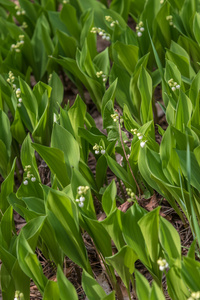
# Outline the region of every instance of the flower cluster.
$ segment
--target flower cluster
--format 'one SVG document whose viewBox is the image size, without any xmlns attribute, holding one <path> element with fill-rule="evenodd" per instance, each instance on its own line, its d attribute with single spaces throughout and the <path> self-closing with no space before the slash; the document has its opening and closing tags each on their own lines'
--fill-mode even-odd
<svg viewBox="0 0 200 300">
<path fill-rule="evenodd" d="M 105 82 L 106 82 L 107 79 L 105 74 L 103 74 L 103 71 L 98 71 L 100 72 L 96 72 L 96 74 L 97 78 L 103 77 L 102 78 L 104 83 Z"/>
<path fill-rule="evenodd" d="M 21 26 L 22 29 L 24 29 L 28 28 L 28 26 L 26 22 L 24 21 Z"/>
<path fill-rule="evenodd" d="M 16 44 L 12 44 L 11 46 L 11 50 L 15 50 L 15 52 L 21 52 L 20 48 L 24 43 L 24 35 L 19 35 L 19 40 Z"/>
<path fill-rule="evenodd" d="M 190 300 L 199 299 L 200 297 L 200 291 L 196 291 L 198 292 L 194 292 L 192 293 L 190 298 L 187 299 Z"/>
<path fill-rule="evenodd" d="M 170 16 L 166 16 L 166 20 L 168 21 L 170 26 L 173 26 L 173 19 L 172 15 L 168 15 Z"/>
<path fill-rule="evenodd" d="M 93 27 L 90 32 L 93 33 L 98 33 L 100 37 L 101 35 L 102 39 L 104 39 L 108 41 L 110 41 L 110 34 L 106 32 L 104 32 L 106 31 L 100 28 L 94 27 Z"/>
<path fill-rule="evenodd" d="M 163 271 L 167 268 L 168 268 L 169 265 L 168 264 L 166 260 L 161 258 L 160 257 L 157 261 L 157 262 L 159 266 L 159 270 L 162 271 Z"/>
<path fill-rule="evenodd" d="M 140 37 L 142 36 L 142 32 L 144 32 L 144 30 L 145 30 L 143 26 L 143 22 L 141 20 L 138 25 L 136 27 L 137 36 Z"/>
<path fill-rule="evenodd" d="M 86 194 L 89 189 L 89 187 L 87 186 L 79 186 L 77 189 L 77 197 L 75 201 L 77 202 L 79 207 L 83 207 L 84 205 L 85 198 L 84 195 L 86 195 Z"/>
<path fill-rule="evenodd" d="M 180 86 L 177 82 L 176 83 L 172 77 L 168 82 L 169 85 L 173 92 L 174 91 L 177 89 L 180 89 Z"/>
<path fill-rule="evenodd" d="M 119 25 L 119 21 L 117 20 L 113 20 L 111 16 L 105 16 L 106 21 L 108 21 L 109 22 L 111 27 L 114 27 L 116 24 Z"/>
<path fill-rule="evenodd" d="M 16 14 L 17 16 L 24 15 L 26 14 L 25 10 L 20 7 L 17 5 L 15 6 Z"/>
<path fill-rule="evenodd" d="M 143 135 L 136 130 L 138 129 L 131 129 L 132 134 L 133 134 L 137 136 L 140 141 L 141 139 L 140 146 L 143 148 L 144 147 L 147 141 L 148 140 L 145 140 Z"/>
<path fill-rule="evenodd" d="M 20 107 L 21 107 L 22 100 L 21 95 L 21 90 L 22 89 L 18 88 L 16 90 L 16 96 L 18 101 L 17 106 Z"/>
<path fill-rule="evenodd" d="M 22 293 L 19 292 L 21 291 L 16 291 L 15 294 L 14 300 L 24 300 L 24 294 Z"/>
<path fill-rule="evenodd" d="M 15 81 L 14 73 L 13 75 L 12 71 L 9 71 L 8 76 L 10 77 L 7 78 L 7 82 L 11 85 L 14 90 L 16 89 L 16 84 L 12 83 Z"/>
<path fill-rule="evenodd" d="M 100 152 L 103 156 L 104 155 L 106 151 L 104 150 L 106 149 L 102 148 L 104 147 L 97 144 L 96 143 L 93 147 L 93 150 L 95 150 L 95 154 L 98 155 Z"/>
<path fill-rule="evenodd" d="M 130 188 L 126 188 L 127 195 L 131 198 L 129 198 L 126 200 L 130 202 L 135 200 L 136 199 L 135 194 Z"/>
<path fill-rule="evenodd" d="M 23 178 L 25 179 L 23 182 L 24 185 L 28 185 L 30 179 L 33 183 L 34 181 L 35 183 L 36 179 L 32 173 L 31 174 L 30 168 L 31 170 L 31 165 L 27 165 L 26 167 L 25 165 L 24 171 L 26 174 L 27 175 Z"/>
</svg>

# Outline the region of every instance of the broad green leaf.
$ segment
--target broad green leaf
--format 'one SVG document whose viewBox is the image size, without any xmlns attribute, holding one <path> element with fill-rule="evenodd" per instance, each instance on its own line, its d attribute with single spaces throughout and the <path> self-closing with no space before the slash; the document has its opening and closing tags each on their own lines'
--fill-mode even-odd
<svg viewBox="0 0 200 300">
<path fill-rule="evenodd" d="M 13 216 L 13 210 L 12 206 L 9 206 L 2 216 L 0 225 L 2 236 L 7 245 L 7 248 L 8 250 L 12 239 L 14 227 Z"/>
<path fill-rule="evenodd" d="M 149 253 L 151 259 L 154 264 L 158 264 L 157 263 L 159 252 L 158 238 L 159 222 L 159 213 L 160 207 L 157 208 L 153 210 L 154 211 L 149 212 L 142 217 L 138 222 L 138 224 L 140 228 L 144 238 L 145 243 Z"/>
<path fill-rule="evenodd" d="M 117 247 L 118 251 L 125 245 L 124 239 L 122 233 L 122 212 L 118 209 L 116 208 L 106 219 L 101 222 L 101 223 L 104 227 Z"/>
<path fill-rule="evenodd" d="M 176 113 L 176 118 L 175 122 L 176 126 L 175 127 L 179 130 L 183 132 L 184 132 L 184 126 L 187 126 L 190 120 L 192 112 L 192 104 L 189 98 L 181 91 L 180 90 L 180 94 L 179 99 L 177 104 Z"/>
<path fill-rule="evenodd" d="M 115 209 L 116 205 L 115 196 L 116 198 L 116 193 L 117 193 L 115 181 L 113 180 L 109 186 L 106 189 L 103 195 L 102 200 L 102 205 L 105 213 L 108 215 Z"/>
<path fill-rule="evenodd" d="M 60 299 L 60 295 L 58 285 L 58 283 L 54 281 L 48 280 L 48 281 L 45 287 L 44 291 L 43 300 L 51 300 Z"/>
<path fill-rule="evenodd" d="M 6 148 L 7 156 L 10 157 L 11 153 L 11 147 L 12 137 L 10 131 L 10 122 L 6 114 L 0 109 L 0 139 L 4 144 Z"/>
<path fill-rule="evenodd" d="M 129 289 L 129 285 L 130 279 L 131 276 L 134 271 L 135 267 L 135 263 L 138 258 L 138 257 L 130 247 L 126 245 L 118 252 L 114 255 L 110 257 L 106 257 L 106 262 L 111 265 L 112 265 L 115 270 L 116 270 L 118 274 L 121 278 L 127 290 Z"/>
<path fill-rule="evenodd" d="M 84 215 L 82 215 L 84 222 L 83 226 L 88 233 L 92 238 L 98 250 L 104 256 L 102 257 L 112 256 L 111 239 L 109 235 L 105 229 L 102 223 L 96 220 L 91 219 L 87 217 Z"/>
<path fill-rule="evenodd" d="M 138 257 L 146 266 L 151 267 L 150 257 L 148 251 L 145 246 L 145 241 L 141 230 L 139 224 L 138 226 L 138 222 L 146 213 L 147 212 L 136 204 L 134 204 L 125 214 L 122 221 L 122 230 L 124 238 L 128 246 L 130 246 L 133 250 L 138 256 Z"/>
<path fill-rule="evenodd" d="M 162 291 L 154 281 L 153 284 L 149 300 L 164 300 L 166 299 L 163 293 L 162 292 Z"/>
<path fill-rule="evenodd" d="M 140 110 L 141 115 L 141 119 L 143 124 L 153 119 L 152 102 L 152 81 L 151 77 L 148 73 L 143 67 L 141 70 L 141 72 L 138 81 L 138 86 L 141 96 L 141 112 Z"/>
<path fill-rule="evenodd" d="M 148 281 L 136 268 L 135 272 L 136 284 L 136 290 L 137 296 L 139 300 L 149 300 L 149 297 L 151 289 Z"/>
<path fill-rule="evenodd" d="M 108 165 L 109 167 L 115 175 L 119 178 L 126 184 L 134 189 L 135 185 L 135 184 L 132 178 L 131 181 L 127 171 L 122 167 L 112 158 L 106 154 L 105 156 L 107 160 Z"/>
<path fill-rule="evenodd" d="M 106 295 L 105 291 L 103 289 L 95 279 L 84 270 L 82 274 L 82 285 L 87 297 L 88 297 L 89 300 L 102 300 Z"/>
<path fill-rule="evenodd" d="M 32 144 L 33 148 L 38 152 L 41 157 L 42 157 L 49 167 L 52 173 L 56 174 L 58 182 L 59 182 L 62 187 L 63 187 L 67 186 L 70 182 L 68 175 L 64 158 L 64 153 L 60 150 L 56 148 L 48 147 L 37 144 Z"/>
<path fill-rule="evenodd" d="M 48 195 L 47 201 L 48 213 L 48 219 L 54 230 L 59 244 L 65 254 L 70 257 L 71 260 L 75 262 L 83 268 L 91 272 L 90 266 L 89 265 L 87 256 L 85 246 L 83 242 L 79 226 L 78 217 L 78 210 L 75 203 L 74 203 L 63 193 L 51 190 Z"/>
<path fill-rule="evenodd" d="M 38 181 L 40 181 L 40 178 L 38 170 L 36 161 L 34 148 L 32 146 L 32 141 L 29 134 L 28 134 L 23 143 L 21 149 L 21 161 L 24 168 L 29 165 L 31 166 L 30 172 L 31 170 L 31 172 Z"/>
<path fill-rule="evenodd" d="M 58 244 L 57 240 L 56 235 L 52 227 L 48 221 L 48 219 L 45 219 L 45 221 L 43 224 L 40 234 L 41 237 L 44 241 L 46 246 L 47 246 L 49 253 L 50 251 L 50 255 L 57 266 L 59 264 L 61 265 L 63 264 L 64 256 L 59 244 Z"/>
<path fill-rule="evenodd" d="M 16 108 L 14 120 L 11 125 L 10 130 L 14 139 L 20 144 L 22 144 L 26 136 L 26 133 L 24 125 L 20 116 L 19 110 L 17 109 Z"/>
<path fill-rule="evenodd" d="M 194 16 L 193 23 L 193 31 L 196 39 L 199 45 L 200 45 L 200 32 L 199 34 L 200 26 L 200 15 L 197 11 Z"/>
<path fill-rule="evenodd" d="M 24 106 L 29 118 L 31 125 L 32 129 L 31 131 L 33 130 L 36 124 L 37 119 L 38 115 L 38 105 L 37 100 L 34 95 L 32 91 L 25 81 L 24 81 L 20 78 L 19 80 L 21 92 L 21 96 L 23 103 Z"/>
<path fill-rule="evenodd" d="M 19 236 L 18 238 L 17 249 L 17 255 L 20 267 L 26 275 L 33 279 L 39 290 L 43 293 L 44 291 L 45 286 L 47 282 L 47 278 L 45 277 L 43 273 L 42 268 L 37 258 L 37 256 L 32 250 L 25 238 L 22 232 Z"/>
<path fill-rule="evenodd" d="M 62 268 L 61 270 L 60 264 L 57 269 L 57 281 L 60 294 L 60 296 L 61 300 L 65 300 L 67 298 L 73 300 L 78 300 L 78 297 L 75 289 L 71 282 L 70 282 L 64 274 Z"/>
<path fill-rule="evenodd" d="M 72 173 L 71 169 L 74 168 L 78 169 L 79 162 L 80 158 L 80 153 L 79 146 L 77 142 L 71 134 L 65 129 L 61 126 L 55 123 L 53 129 L 52 133 L 51 142 L 52 147 L 56 148 L 63 152 L 64 154 L 64 158 L 68 175 L 69 179 L 70 177 L 71 179 Z"/>
<path fill-rule="evenodd" d="M 46 216 L 40 216 L 42 217 L 35 218 L 29 221 L 22 229 L 23 234 L 26 240 L 29 244 L 33 251 L 35 251 L 37 244 L 38 239 L 44 223 L 46 218 Z"/>
<path fill-rule="evenodd" d="M 139 49 L 137 46 L 131 45 L 127 45 L 118 41 L 114 44 L 113 49 L 114 53 L 114 61 L 119 64 L 128 71 L 129 74 L 132 75 L 134 73 L 136 64 L 137 64 L 138 60 L 138 53 Z"/>
<path fill-rule="evenodd" d="M 15 285 L 15 290 L 19 290 L 24 295 L 24 299 L 26 300 L 30 299 L 30 279 L 22 270 L 19 265 L 19 263 L 17 259 L 13 265 L 11 273 L 12 279 L 14 281 Z"/>
<path fill-rule="evenodd" d="M 74 103 L 70 108 L 68 111 L 69 118 L 77 141 L 80 141 L 80 138 L 78 133 L 79 127 L 84 127 L 84 121 L 86 113 L 87 108 L 86 105 L 80 97 L 78 94 L 77 96 Z"/>
<path fill-rule="evenodd" d="M 200 189 L 200 184 L 198 179 L 200 175 L 200 167 L 196 158 L 194 154 L 195 153 L 190 152 L 191 170 L 192 170 L 191 174 L 191 178 L 190 181 L 191 185 L 195 187 L 199 192 Z M 186 159 L 186 151 L 176 150 L 177 153 L 180 160 L 181 168 L 184 175 L 187 179 L 188 180 L 187 166 Z"/>
<path fill-rule="evenodd" d="M 112 100 L 113 104 L 114 107 L 114 102 L 115 98 L 116 88 L 118 79 L 116 79 L 109 87 L 105 92 L 102 99 L 102 108 L 101 113 L 102 111 L 102 117 L 104 114 L 104 109 L 109 100 Z"/>
<path fill-rule="evenodd" d="M 181 276 L 189 288 L 193 291 L 197 291 L 199 290 L 199 286 L 200 270 L 200 264 L 199 262 L 188 257 L 184 257 L 182 263 Z"/>
<path fill-rule="evenodd" d="M 14 184 L 14 172 L 15 170 L 16 158 L 13 162 L 12 168 L 9 174 L 1 184 L 0 202 L 0 208 L 2 212 L 3 213 L 4 213 L 6 209 L 7 209 L 9 205 L 7 201 L 7 196 L 8 198 L 9 194 L 13 192 Z"/>
<path fill-rule="evenodd" d="M 170 268 L 167 274 L 167 280 L 168 292 L 171 298 L 175 300 L 181 300 L 179 299 L 187 300 L 190 295 L 190 293 L 185 283 L 182 278 L 181 274 L 180 269 L 174 266 L 175 267 Z"/>
<path fill-rule="evenodd" d="M 66 26 L 70 34 L 78 40 L 79 40 L 80 32 L 80 28 L 78 20 L 76 15 L 76 11 L 74 7 L 73 6 L 69 4 L 65 4 L 62 9 L 61 12 L 60 17 L 62 21 Z"/>
<path fill-rule="evenodd" d="M 162 218 L 160 218 L 160 225 L 159 236 L 160 242 L 167 255 L 168 256 L 170 261 L 172 261 L 172 262 L 178 258 L 179 260 L 181 257 L 181 246 L 180 237 L 178 233 L 171 223 L 169 223 L 166 219 Z"/>
</svg>

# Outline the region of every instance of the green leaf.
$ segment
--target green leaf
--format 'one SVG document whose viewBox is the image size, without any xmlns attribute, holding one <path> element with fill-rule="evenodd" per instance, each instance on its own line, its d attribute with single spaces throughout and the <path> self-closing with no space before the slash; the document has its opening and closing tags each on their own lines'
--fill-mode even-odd
<svg viewBox="0 0 200 300">
<path fill-rule="evenodd" d="M 192 170 L 191 175 L 190 181 L 191 185 L 195 187 L 199 192 L 200 189 L 200 184 L 198 179 L 200 175 L 200 167 L 198 162 L 194 154 L 195 153 L 190 152 L 191 170 Z M 183 173 L 187 180 L 189 180 L 188 176 L 187 165 L 186 161 L 187 153 L 186 151 L 176 150 L 177 153 L 180 160 L 181 168 Z"/>
<path fill-rule="evenodd" d="M 141 107 L 140 109 L 142 124 L 147 123 L 147 122 L 152 120 L 153 119 L 152 102 L 152 81 L 151 77 L 148 73 L 143 67 L 141 70 L 141 72 L 138 81 L 138 86 L 141 96 Z"/>
<path fill-rule="evenodd" d="M 65 4 L 62 9 L 61 12 L 60 17 L 62 21 L 66 26 L 70 34 L 78 40 L 79 40 L 80 32 L 80 28 L 78 20 L 76 14 L 76 10 L 73 6 L 69 4 Z"/>
<path fill-rule="evenodd" d="M 108 215 L 114 210 L 116 206 L 116 202 L 115 200 L 117 191 L 116 189 L 116 185 L 114 179 L 109 186 L 106 189 L 103 195 L 102 200 L 102 205 L 105 213 Z"/>
<path fill-rule="evenodd" d="M 12 239 L 14 227 L 13 220 L 13 210 L 12 206 L 9 206 L 6 211 L 5 211 L 3 216 L 2 216 L 0 225 L 2 236 L 7 245 L 7 248 L 8 250 Z"/>
<path fill-rule="evenodd" d="M 82 278 L 82 285 L 85 292 L 89 300 L 102 300 L 106 295 L 105 291 L 103 289 L 94 278 L 90 275 L 84 270 L 83 269 Z"/>
<path fill-rule="evenodd" d="M 29 244 L 33 251 L 35 251 L 37 244 L 39 236 L 46 218 L 46 216 L 41 216 L 36 218 L 35 218 L 29 221 L 22 229 L 23 235 L 26 240 Z"/>
<path fill-rule="evenodd" d="M 33 279 L 39 290 L 43 293 L 44 291 L 45 286 L 47 282 L 47 278 L 45 277 L 43 273 L 42 268 L 36 256 L 29 245 L 24 236 L 23 233 L 20 233 L 17 244 L 17 255 L 20 267 L 26 275 Z"/>
<path fill-rule="evenodd" d="M 115 94 L 116 92 L 117 83 L 118 79 L 116 79 L 109 87 L 105 92 L 102 99 L 102 108 L 101 113 L 102 111 L 102 117 L 104 114 L 104 109 L 106 105 L 109 101 L 110 100 L 112 100 L 113 104 L 114 107 Z"/>
<path fill-rule="evenodd" d="M 58 283 L 54 281 L 48 280 L 48 281 L 45 287 L 44 291 L 43 300 L 49 300 L 60 299 L 60 295 L 58 285 Z"/>
<path fill-rule="evenodd" d="M 179 300 L 181 299 L 186 300 L 190 297 L 191 293 L 189 292 L 187 287 L 181 275 L 180 269 L 174 266 L 170 268 L 167 274 L 167 280 L 168 292 L 171 298 L 175 300 Z"/>
<path fill-rule="evenodd" d="M 101 223 L 104 227 L 117 247 L 118 251 L 125 245 L 124 239 L 122 233 L 122 212 L 118 209 L 116 208 L 106 219 L 101 222 Z"/>
<path fill-rule="evenodd" d="M 67 169 L 68 177 L 71 178 L 72 172 L 72 168 L 74 168 L 78 169 L 79 162 L 80 158 L 80 153 L 79 146 L 77 142 L 71 134 L 65 129 L 61 126 L 55 123 L 53 129 L 51 140 L 51 143 L 52 147 L 56 148 L 63 152 L 64 154 L 64 158 Z"/>
<path fill-rule="evenodd" d="M 135 67 L 138 61 L 138 53 L 139 49 L 137 46 L 131 45 L 127 45 L 118 41 L 114 44 L 113 49 L 114 53 L 114 61 L 119 64 L 128 71 L 128 72 L 131 76 L 134 72 L 135 71 Z"/>
<path fill-rule="evenodd" d="M 131 180 L 126 170 L 122 167 L 112 158 L 109 155 L 105 154 L 105 156 L 107 160 L 108 165 L 112 172 L 125 183 L 129 186 L 133 188 L 133 190 L 135 185 L 132 178 L 132 180 Z"/>
<path fill-rule="evenodd" d="M 159 253 L 158 244 L 158 240 L 159 220 L 159 216 L 160 206 L 152 211 L 144 215 L 138 222 L 138 224 L 140 228 L 144 238 L 145 242 L 147 248 L 151 259 L 154 264 L 157 264 L 158 257 Z"/>
<path fill-rule="evenodd" d="M 23 104 L 28 115 L 31 126 L 31 132 L 35 127 L 38 115 L 38 105 L 37 100 L 32 91 L 25 81 L 23 81 L 20 77 L 19 79 L 20 86 L 21 92 L 21 97 L 23 101 Z"/>
<path fill-rule="evenodd" d="M 83 226 L 88 233 L 92 238 L 97 248 L 103 256 L 104 257 L 110 256 L 112 255 L 111 240 L 111 239 L 104 227 L 102 223 L 96 220 L 91 219 L 87 217 L 84 215 L 82 215 L 84 222 Z"/>
<path fill-rule="evenodd" d="M 182 267 L 181 271 L 181 275 L 184 281 L 187 285 L 192 291 L 197 291 L 199 290 L 199 286 L 200 270 L 200 264 L 199 262 L 188 257 L 183 257 Z"/>
<path fill-rule="evenodd" d="M 180 90 L 180 94 L 176 110 L 176 118 L 175 122 L 176 126 L 175 127 L 179 130 L 183 132 L 184 132 L 184 127 L 187 126 L 190 120 L 192 112 L 192 104 L 189 98 L 181 91 Z"/>
<path fill-rule="evenodd" d="M 122 230 L 124 238 L 128 246 L 130 246 L 133 250 L 138 256 L 138 257 L 145 265 L 149 267 L 151 266 L 150 258 L 147 248 L 146 250 L 145 242 L 140 226 L 139 227 L 138 222 L 146 213 L 146 211 L 140 207 L 139 206 L 138 204 L 134 204 L 125 214 L 122 220 Z"/>
<path fill-rule="evenodd" d="M 60 296 L 61 300 L 65 300 L 67 298 L 73 300 L 78 300 L 78 297 L 75 289 L 71 282 L 67 279 L 62 270 L 60 266 L 58 266 L 57 271 L 57 281 L 60 294 Z"/>
<path fill-rule="evenodd" d="M 162 292 L 162 291 L 154 281 L 153 284 L 149 300 L 164 300 L 166 299 L 163 293 Z"/>
<path fill-rule="evenodd" d="M 48 219 L 54 230 L 59 244 L 65 254 L 70 257 L 70 259 L 79 265 L 83 268 L 91 272 L 90 266 L 88 260 L 84 243 L 83 242 L 79 226 L 78 215 L 78 210 L 76 205 L 63 193 L 54 190 L 50 190 L 47 199 L 48 215 Z"/>
<path fill-rule="evenodd" d="M 32 144 L 33 147 L 45 161 L 49 167 L 52 173 L 56 174 L 58 182 L 59 182 L 62 187 L 63 187 L 67 186 L 70 182 L 68 175 L 64 158 L 64 153 L 60 150 L 56 148 L 51 148 L 37 144 Z"/>
<path fill-rule="evenodd" d="M 136 290 L 137 296 L 139 300 L 149 300 L 149 297 L 151 290 L 148 280 L 136 269 L 135 271 L 136 285 Z"/>
<path fill-rule="evenodd" d="M 174 227 L 165 219 L 164 218 L 160 218 L 160 225 L 159 236 L 160 242 L 168 257 L 172 262 L 178 258 L 179 260 L 181 257 L 181 246 L 180 237 L 178 233 Z"/>
<path fill-rule="evenodd" d="M 16 159 L 14 159 L 13 164 L 11 170 L 9 174 L 2 183 L 1 185 L 0 202 L 0 208 L 2 212 L 3 213 L 4 213 L 6 209 L 7 209 L 9 205 L 7 201 L 7 196 L 8 198 L 9 194 L 13 192 L 14 184 L 14 173 L 15 169 Z"/>
<path fill-rule="evenodd" d="M 129 289 L 129 285 L 130 279 L 131 276 L 134 271 L 135 267 L 135 263 L 138 258 L 138 257 L 130 247 L 126 245 L 117 253 L 114 255 L 110 257 L 106 257 L 106 262 L 112 266 L 116 270 L 118 274 L 121 278 L 127 290 Z"/>
</svg>

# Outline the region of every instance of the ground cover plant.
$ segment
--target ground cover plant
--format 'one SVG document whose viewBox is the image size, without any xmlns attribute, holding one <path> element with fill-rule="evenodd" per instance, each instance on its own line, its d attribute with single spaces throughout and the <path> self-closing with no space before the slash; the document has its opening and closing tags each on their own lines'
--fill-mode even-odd
<svg viewBox="0 0 200 300">
<path fill-rule="evenodd" d="M 160 300 L 164 299 L 181 300 L 200 299 L 200 264 L 199 260 L 200 232 L 200 121 L 199 91 L 200 87 L 200 36 L 200 2 L 187 0 L 130 0 L 116 1 L 79 0 L 59 1 L 54 0 L 16 1 L 0 0 L 0 178 L 1 182 L 0 197 L 0 255 L 1 265 L 0 274 L 2 298 L 6 300 L 49 299 L 73 299 L 106 300 L 119 299 Z M 69 97 L 69 89 L 73 95 Z"/>
</svg>

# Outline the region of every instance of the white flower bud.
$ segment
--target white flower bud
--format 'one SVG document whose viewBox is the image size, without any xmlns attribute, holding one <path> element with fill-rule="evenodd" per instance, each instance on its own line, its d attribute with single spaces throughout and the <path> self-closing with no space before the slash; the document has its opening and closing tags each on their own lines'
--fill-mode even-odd
<svg viewBox="0 0 200 300">
<path fill-rule="evenodd" d="M 101 149 L 101 154 L 104 155 L 106 151 L 103 149 L 102 151 Z"/>
<path fill-rule="evenodd" d="M 32 182 L 35 182 L 36 180 L 35 176 L 34 178 L 33 176 L 31 179 Z"/>
<path fill-rule="evenodd" d="M 175 91 L 176 89 L 177 88 L 173 86 L 172 89 L 172 91 Z"/>
<path fill-rule="evenodd" d="M 137 34 L 138 37 L 141 37 L 142 36 L 142 32 L 138 31 Z"/>
<path fill-rule="evenodd" d="M 78 206 L 79 204 L 79 207 L 83 207 L 84 205 L 84 203 L 83 202 L 79 202 Z"/>
<path fill-rule="evenodd" d="M 95 150 L 95 154 L 98 155 L 99 153 L 99 151 L 97 150 Z"/>
<path fill-rule="evenodd" d="M 142 32 L 144 32 L 145 29 L 143 28 L 145 27 L 141 27 L 140 30 Z"/>
<path fill-rule="evenodd" d="M 180 85 L 178 83 L 176 86 L 176 89 L 180 89 Z"/>
<path fill-rule="evenodd" d="M 145 145 L 147 141 L 142 141 L 140 144 L 141 147 L 143 148 Z"/>
<path fill-rule="evenodd" d="M 28 180 L 24 180 L 23 184 L 26 185 L 28 185 Z"/>
<path fill-rule="evenodd" d="M 22 102 L 22 98 L 20 98 L 18 100 L 20 104 Z"/>
<path fill-rule="evenodd" d="M 85 197 L 81 196 L 80 199 L 81 202 L 85 201 Z"/>
</svg>

